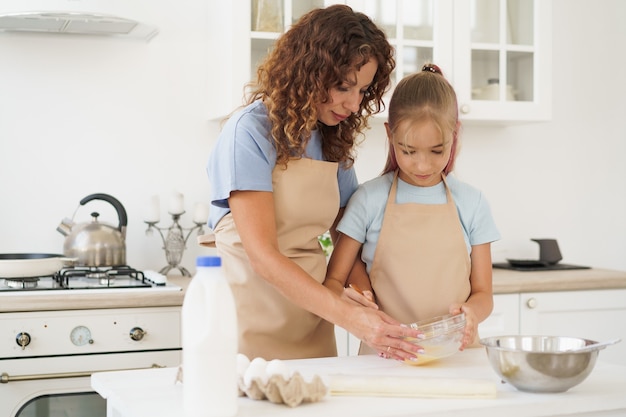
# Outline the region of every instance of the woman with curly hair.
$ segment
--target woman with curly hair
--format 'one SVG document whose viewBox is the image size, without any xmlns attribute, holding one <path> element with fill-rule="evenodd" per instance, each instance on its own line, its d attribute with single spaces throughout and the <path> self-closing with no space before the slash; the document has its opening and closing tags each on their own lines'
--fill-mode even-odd
<svg viewBox="0 0 626 417">
<path fill-rule="evenodd" d="M 368 117 L 381 110 L 383 93 L 388 89 L 395 64 L 393 50 L 382 31 L 366 16 L 342 4 L 310 11 L 280 37 L 266 59 L 258 68 L 256 82 L 250 85 L 248 104 L 233 114 L 224 125 L 209 159 L 207 170 L 211 186 L 212 209 L 208 223 L 215 235 L 215 244 L 237 304 L 240 352 L 251 358 L 281 359 L 337 356 L 333 323 L 346 329 L 380 352 L 392 345 L 398 348 L 398 360 L 413 357 L 416 346 L 403 340 L 402 336 L 417 336 L 417 332 L 403 326 L 380 311 L 345 301 L 322 285 L 326 271 L 326 259 L 317 237 L 329 230 L 334 239 L 337 235 L 334 228 L 358 183 L 353 166 L 357 138 L 367 126 Z"/>
</svg>

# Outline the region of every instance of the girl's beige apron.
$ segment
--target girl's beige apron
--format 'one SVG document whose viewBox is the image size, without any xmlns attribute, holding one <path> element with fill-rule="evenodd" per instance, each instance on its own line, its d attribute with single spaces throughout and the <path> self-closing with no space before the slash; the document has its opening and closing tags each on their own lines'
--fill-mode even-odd
<svg viewBox="0 0 626 417">
<path fill-rule="evenodd" d="M 214 231 L 217 250 L 222 259 L 223 269 L 231 284 L 237 307 L 239 334 L 239 351 L 251 358 L 262 357 L 268 360 L 333 356 L 337 354 L 333 325 L 315 315 L 296 306 L 282 296 L 269 284 L 253 271 L 230 213 L 220 220 Z M 339 210 L 339 192 L 337 180 L 338 163 L 334 163 L 303 158 L 290 160 L 286 169 L 278 165 L 273 172 L 273 192 L 279 249 L 284 254 L 317 280 L 320 284 L 324 281 L 326 270 L 326 259 L 317 238 L 331 227 Z"/>
<path fill-rule="evenodd" d="M 455 302 L 460 303 L 465 302 L 470 294 L 470 260 L 464 239 L 462 228 L 456 207 L 444 175 L 442 174 L 447 200 L 446 204 L 422 204 L 412 203 L 396 204 L 398 180 L 396 171 L 386 205 L 382 226 L 370 274 L 371 283 L 381 310 L 403 323 L 410 323 L 440 315 L 448 314 L 449 305 Z M 360 353 L 373 353 L 370 348 L 362 343 Z"/>
</svg>

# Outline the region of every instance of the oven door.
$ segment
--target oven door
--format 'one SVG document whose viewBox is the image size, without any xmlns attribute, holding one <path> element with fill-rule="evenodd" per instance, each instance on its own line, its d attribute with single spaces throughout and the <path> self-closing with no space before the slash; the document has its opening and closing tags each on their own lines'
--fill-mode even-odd
<svg viewBox="0 0 626 417">
<path fill-rule="evenodd" d="M 14 381 L 0 387 L 0 396 L 2 400 L 0 404 L 0 415 L 11 417 L 44 417 L 55 416 L 82 417 L 86 416 L 95 417 L 106 417 L 106 401 L 91 389 L 89 377 L 50 379 L 26 381 Z"/>
<path fill-rule="evenodd" d="M 82 355 L 44 358 L 0 359 L 0 417 L 51 417 L 55 416 L 74 417 L 106 417 L 106 401 L 93 391 L 90 384 L 90 375 L 95 372 L 116 370 L 179 366 L 181 362 L 181 349 L 146 352 L 137 352 L 80 356 Z"/>
</svg>

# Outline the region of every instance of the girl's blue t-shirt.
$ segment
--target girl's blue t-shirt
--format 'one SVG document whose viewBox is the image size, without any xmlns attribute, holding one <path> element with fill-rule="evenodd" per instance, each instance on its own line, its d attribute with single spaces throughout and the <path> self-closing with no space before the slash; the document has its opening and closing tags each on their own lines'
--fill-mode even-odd
<svg viewBox="0 0 626 417">
<path fill-rule="evenodd" d="M 383 220 L 386 205 L 393 179 L 395 173 L 391 172 L 371 180 L 361 185 L 349 201 L 343 216 L 337 227 L 338 231 L 362 243 L 362 259 L 366 264 L 368 273 L 370 272 Z M 493 218 L 488 202 L 479 190 L 449 175 L 447 181 L 459 215 L 467 249 L 471 255 L 471 246 L 497 241 L 501 238 Z M 431 187 L 420 187 L 412 185 L 398 179 L 398 187 L 396 199 L 396 203 L 446 204 L 446 194 L 443 182 Z"/>
<path fill-rule="evenodd" d="M 272 172 L 276 164 L 276 151 L 273 144 L 269 139 L 271 126 L 268 118 L 266 106 L 260 101 L 256 101 L 232 115 L 223 127 L 208 161 L 207 172 L 210 183 L 210 199 L 212 204 L 209 215 L 208 226 L 213 229 L 224 215 L 230 212 L 228 200 L 232 191 L 243 190 L 272 192 Z M 337 176 L 340 195 L 340 207 L 344 207 L 358 186 L 358 182 L 354 167 L 344 168 L 340 163 Z M 324 160 L 322 153 L 322 139 L 319 131 L 314 131 L 305 149 L 305 157 L 317 160 Z"/>
</svg>

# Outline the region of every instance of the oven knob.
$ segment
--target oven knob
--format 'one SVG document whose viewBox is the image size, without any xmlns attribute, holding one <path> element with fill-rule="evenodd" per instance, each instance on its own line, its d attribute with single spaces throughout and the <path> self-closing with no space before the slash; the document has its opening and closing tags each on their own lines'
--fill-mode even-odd
<svg viewBox="0 0 626 417">
<path fill-rule="evenodd" d="M 30 344 L 31 340 L 31 338 L 29 334 L 25 332 L 20 332 L 16 337 L 16 343 L 24 350 L 26 346 Z"/>
<path fill-rule="evenodd" d="M 130 330 L 129 334 L 131 339 L 135 341 L 139 341 L 143 339 L 144 335 L 148 333 L 139 327 L 135 327 Z"/>
</svg>

